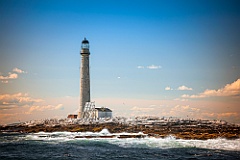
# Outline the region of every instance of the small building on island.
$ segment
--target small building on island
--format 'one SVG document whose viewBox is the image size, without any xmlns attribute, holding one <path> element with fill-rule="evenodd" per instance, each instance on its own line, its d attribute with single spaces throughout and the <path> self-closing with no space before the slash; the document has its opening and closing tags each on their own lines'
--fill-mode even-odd
<svg viewBox="0 0 240 160">
<path fill-rule="evenodd" d="M 96 118 L 112 118 L 112 110 L 108 109 L 110 108 L 100 107 L 102 108 L 95 108 Z"/>
<path fill-rule="evenodd" d="M 111 109 L 104 107 L 100 107 L 102 108 L 94 108 L 87 110 L 84 112 L 83 113 L 83 119 L 87 119 L 91 118 L 95 119 L 108 118 L 112 118 L 112 110 L 109 110 Z M 77 119 L 78 117 L 78 115 L 73 114 L 69 114 L 67 118 L 72 119 Z"/>
<path fill-rule="evenodd" d="M 77 119 L 77 116 L 79 115 L 69 114 L 67 118 L 73 119 Z"/>
</svg>

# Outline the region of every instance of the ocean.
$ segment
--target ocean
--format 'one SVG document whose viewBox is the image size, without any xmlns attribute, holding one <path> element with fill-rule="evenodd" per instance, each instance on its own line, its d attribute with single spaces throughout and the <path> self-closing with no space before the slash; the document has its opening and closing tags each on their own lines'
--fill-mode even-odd
<svg viewBox="0 0 240 160">
<path fill-rule="evenodd" d="M 67 159 L 94 160 L 96 159 L 109 160 L 121 159 L 126 160 L 157 160 L 161 159 L 180 160 L 184 159 L 199 160 L 205 160 L 214 159 L 218 160 L 223 159 L 235 160 L 240 159 L 240 139 L 232 140 L 220 139 L 222 138 L 205 140 L 188 140 L 176 139 L 171 136 L 164 138 L 155 138 L 151 137 L 141 138 L 125 138 L 121 139 L 117 138 L 76 138 L 76 136 L 90 135 L 93 136 L 103 133 L 81 132 L 54 132 L 50 133 L 42 132 L 37 133 L 0 133 L 0 160 L 11 159 L 42 159 L 46 160 L 51 159 L 63 160 Z M 111 133 L 104 133 L 105 136 Z"/>
</svg>

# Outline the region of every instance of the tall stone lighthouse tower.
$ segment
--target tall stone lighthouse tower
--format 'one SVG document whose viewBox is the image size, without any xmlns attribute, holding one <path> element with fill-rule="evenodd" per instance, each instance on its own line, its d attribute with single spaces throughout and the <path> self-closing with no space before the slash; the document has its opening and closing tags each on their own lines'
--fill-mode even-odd
<svg viewBox="0 0 240 160">
<path fill-rule="evenodd" d="M 82 40 L 81 50 L 80 55 L 81 53 L 81 59 L 80 76 L 80 106 L 78 116 L 78 118 L 82 118 L 83 116 L 84 107 L 86 102 L 90 102 L 90 83 L 89 66 L 89 54 L 90 56 L 89 47 L 89 42 L 85 37 L 83 41 Z"/>
</svg>

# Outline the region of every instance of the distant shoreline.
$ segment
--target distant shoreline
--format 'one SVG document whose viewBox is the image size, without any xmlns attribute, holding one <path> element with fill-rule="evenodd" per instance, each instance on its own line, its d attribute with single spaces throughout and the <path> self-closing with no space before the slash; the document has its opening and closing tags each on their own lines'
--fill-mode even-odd
<svg viewBox="0 0 240 160">
<path fill-rule="evenodd" d="M 167 137 L 171 135 L 178 139 L 194 139 L 203 140 L 221 138 L 232 139 L 236 139 L 240 138 L 240 126 L 232 124 L 224 123 L 210 123 L 210 121 L 206 121 L 201 123 L 196 120 L 182 121 L 168 121 L 164 123 L 158 119 L 150 120 L 145 118 L 145 121 L 141 120 L 132 122 L 120 121 L 106 121 L 100 122 L 76 123 L 71 123 L 51 122 L 51 120 L 43 123 L 20 124 L 12 125 L 4 125 L 0 126 L 0 133 L 5 132 L 33 133 L 42 132 L 59 132 L 63 131 L 74 132 L 99 132 L 105 128 L 109 130 L 110 133 L 121 133 L 125 132 L 130 133 L 137 133 L 142 132 L 148 136 L 148 137 L 163 138 Z"/>
</svg>

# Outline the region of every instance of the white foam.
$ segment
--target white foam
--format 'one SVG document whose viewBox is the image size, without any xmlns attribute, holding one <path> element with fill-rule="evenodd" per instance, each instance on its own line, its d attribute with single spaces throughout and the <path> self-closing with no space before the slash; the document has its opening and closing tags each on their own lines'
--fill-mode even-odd
<svg viewBox="0 0 240 160">
<path fill-rule="evenodd" d="M 105 128 L 103 130 L 98 133 L 105 135 L 110 134 L 109 130 Z"/>
<path fill-rule="evenodd" d="M 127 147 L 125 148 L 132 147 L 139 147 L 141 148 L 145 146 L 151 148 L 169 149 L 172 148 L 197 148 L 214 149 L 225 150 L 240 151 L 240 139 L 233 140 L 229 140 L 218 138 L 219 139 L 201 140 L 191 140 L 175 139 L 167 137 L 168 138 L 161 139 L 163 138 L 153 138 L 133 139 L 135 138 L 127 139 L 118 139 L 112 140 L 114 141 L 109 140 L 110 143 L 116 144 L 122 147 Z"/>
<path fill-rule="evenodd" d="M 204 140 L 190 140 L 176 139 L 172 136 L 168 136 L 170 137 L 162 138 L 155 138 L 151 137 L 141 138 L 126 138 L 120 139 L 115 137 L 115 138 L 94 138 L 86 139 L 85 137 L 84 140 L 95 141 L 95 140 L 102 141 L 117 145 L 126 148 L 136 147 L 137 148 L 158 148 L 162 149 L 177 148 L 197 148 L 214 149 L 225 150 L 240 151 L 240 139 L 231 140 L 223 139 L 223 138 Z M 37 133 L 29 134 L 25 137 L 25 140 L 32 140 L 53 141 L 57 142 L 68 141 L 79 141 L 83 140 L 83 139 L 73 138 L 76 136 L 95 136 L 108 135 L 112 135 L 107 129 L 104 129 L 100 132 L 54 132 L 50 133 L 42 132 Z M 131 133 L 119 133 L 114 135 L 122 135 L 127 134 L 129 135 Z"/>
</svg>

